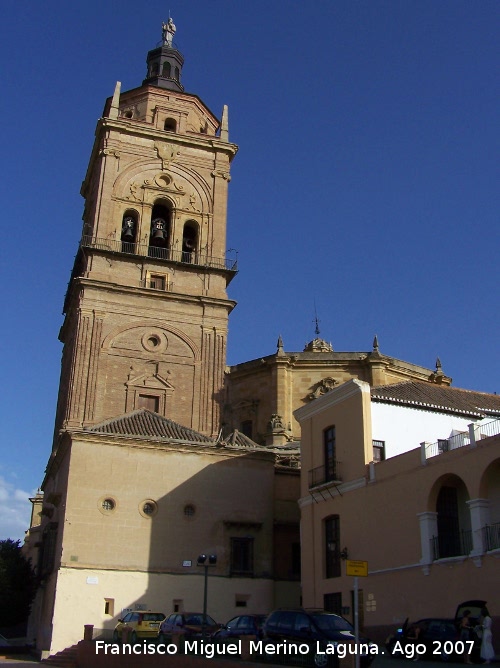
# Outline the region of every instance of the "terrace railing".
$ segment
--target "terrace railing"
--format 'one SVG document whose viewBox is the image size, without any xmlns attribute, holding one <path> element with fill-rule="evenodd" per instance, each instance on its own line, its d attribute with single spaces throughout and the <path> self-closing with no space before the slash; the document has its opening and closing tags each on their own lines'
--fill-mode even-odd
<svg viewBox="0 0 500 668">
<path fill-rule="evenodd" d="M 188 252 L 165 247 L 153 246 L 145 244 L 127 242 L 114 239 L 107 239 L 88 236 L 83 236 L 81 240 L 81 247 L 97 249 L 101 251 L 139 256 L 143 256 L 175 263 L 184 264 L 189 264 L 234 272 L 237 272 L 237 258 L 228 256 L 221 258 L 212 256 L 205 252 L 201 251 Z"/>
</svg>

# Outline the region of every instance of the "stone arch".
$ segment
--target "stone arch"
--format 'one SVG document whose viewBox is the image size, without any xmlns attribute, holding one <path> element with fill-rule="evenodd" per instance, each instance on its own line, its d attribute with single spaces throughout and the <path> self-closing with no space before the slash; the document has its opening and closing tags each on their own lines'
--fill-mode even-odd
<svg viewBox="0 0 500 668">
<path fill-rule="evenodd" d="M 153 160 L 137 160 L 127 165 L 117 177 L 113 185 L 113 193 L 115 197 L 133 202 L 143 202 L 143 195 L 140 191 L 145 182 L 150 182 L 154 187 L 158 186 L 157 177 L 159 173 L 168 174 L 173 178 L 170 185 L 165 185 L 166 190 L 170 191 L 172 199 L 180 197 L 186 197 L 186 206 L 189 202 L 189 197 L 194 193 L 201 213 L 205 215 L 213 211 L 212 189 L 205 179 L 196 171 L 173 161 L 168 164 L 168 168 L 161 169 L 157 158 Z"/>
<path fill-rule="evenodd" d="M 472 549 L 471 517 L 468 503 L 470 496 L 466 483 L 461 477 L 453 473 L 446 473 L 439 477 L 433 484 L 428 497 L 428 510 L 435 513 L 437 520 L 437 535 L 433 537 L 435 558 L 444 558 L 469 554 Z"/>
<path fill-rule="evenodd" d="M 112 330 L 102 341 L 101 348 L 104 351 L 109 351 L 114 340 L 121 334 L 130 330 L 144 328 L 153 330 L 154 329 L 162 330 L 167 334 L 171 334 L 184 342 L 191 351 L 194 363 L 199 362 L 201 358 L 201 353 L 199 349 L 195 344 L 183 331 L 159 321 L 141 320 L 118 327 Z"/>
</svg>

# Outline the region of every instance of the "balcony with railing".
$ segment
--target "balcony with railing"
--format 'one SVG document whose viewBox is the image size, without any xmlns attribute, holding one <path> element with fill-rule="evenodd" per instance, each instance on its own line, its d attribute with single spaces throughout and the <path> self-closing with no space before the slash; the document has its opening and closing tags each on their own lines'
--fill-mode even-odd
<svg viewBox="0 0 500 668">
<path fill-rule="evenodd" d="M 308 471 L 309 479 L 309 490 L 330 483 L 334 484 L 342 482 L 340 470 L 339 462 L 335 461 L 333 466 L 327 466 L 323 465 L 312 469 Z"/>
<path fill-rule="evenodd" d="M 500 549 L 500 522 L 492 525 L 486 525 L 483 529 L 483 543 L 485 547 L 486 551 L 490 551 Z"/>
<path fill-rule="evenodd" d="M 188 252 L 169 248 L 129 242 L 112 239 L 107 239 L 88 236 L 83 236 L 81 240 L 81 247 L 95 249 L 100 251 L 146 257 L 171 263 L 182 264 L 190 264 L 195 266 L 220 270 L 235 273 L 237 272 L 237 258 L 228 256 L 224 258 L 220 258 L 212 256 L 205 252 L 199 251 Z"/>
<path fill-rule="evenodd" d="M 434 561 L 435 560 L 469 555 L 473 547 L 472 530 L 463 530 L 451 533 L 431 537 L 431 553 Z"/>
<path fill-rule="evenodd" d="M 457 433 L 445 439 L 439 439 L 434 443 L 422 443 L 424 461 L 428 459 L 459 448 L 467 446 L 475 446 L 479 440 L 495 436 L 500 434 L 500 419 L 496 419 L 487 423 L 477 424 L 470 424 L 468 430 Z"/>
</svg>

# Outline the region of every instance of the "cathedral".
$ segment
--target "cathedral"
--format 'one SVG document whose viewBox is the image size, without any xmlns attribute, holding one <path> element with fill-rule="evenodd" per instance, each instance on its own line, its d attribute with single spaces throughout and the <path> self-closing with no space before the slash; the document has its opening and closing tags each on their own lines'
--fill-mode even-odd
<svg viewBox="0 0 500 668">
<path fill-rule="evenodd" d="M 64 304 L 64 320 L 60 333 L 63 351 L 53 444 L 40 491 L 33 499 L 32 520 L 24 548 L 37 568 L 40 585 L 32 611 L 29 633 L 42 656 L 50 655 L 80 640 L 84 624 L 93 624 L 95 633 L 110 638 L 117 619 L 129 610 L 148 609 L 169 612 L 203 608 L 203 567 L 197 567 L 197 556 L 205 552 L 216 557 L 209 573 L 208 612 L 220 622 L 241 612 L 264 613 L 282 605 L 300 605 L 300 426 L 293 412 L 353 378 L 375 387 L 411 381 L 450 386 L 439 362 L 430 370 L 383 354 L 376 338 L 368 351 L 339 352 L 317 335 L 302 351 L 287 352 L 280 337 L 274 354 L 226 367 L 228 319 L 236 305 L 227 291 L 238 270 L 236 260 L 226 253 L 227 202 L 231 165 L 239 147 L 230 141 L 227 106 L 218 118 L 196 94 L 186 93 L 181 82 L 184 58 L 174 43 L 175 27 L 171 21 L 163 27 L 161 43 L 147 54 L 147 76 L 139 87 L 123 92 L 118 82 L 97 124 L 95 139 L 81 193 L 84 199 L 83 229 Z"/>
</svg>

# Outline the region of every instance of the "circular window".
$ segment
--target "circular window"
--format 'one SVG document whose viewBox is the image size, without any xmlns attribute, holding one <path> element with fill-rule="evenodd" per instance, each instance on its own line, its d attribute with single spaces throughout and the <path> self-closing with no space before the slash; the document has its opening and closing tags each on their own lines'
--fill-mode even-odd
<svg viewBox="0 0 500 668">
<path fill-rule="evenodd" d="M 139 506 L 139 511 L 142 516 L 148 519 L 152 517 L 157 514 L 158 508 L 157 503 L 150 499 L 141 502 Z"/>
<path fill-rule="evenodd" d="M 98 508 L 102 514 L 109 514 L 113 513 L 116 509 L 117 503 L 115 499 L 109 496 L 102 496 L 98 501 Z"/>
<path fill-rule="evenodd" d="M 194 517 L 196 511 L 194 505 L 190 504 L 187 504 L 184 508 L 184 515 L 186 518 L 190 518 Z"/>
<path fill-rule="evenodd" d="M 168 342 L 164 332 L 158 329 L 154 329 L 144 333 L 141 339 L 142 344 L 143 348 L 149 352 L 153 351 L 158 352 L 163 352 L 166 350 Z"/>
</svg>

